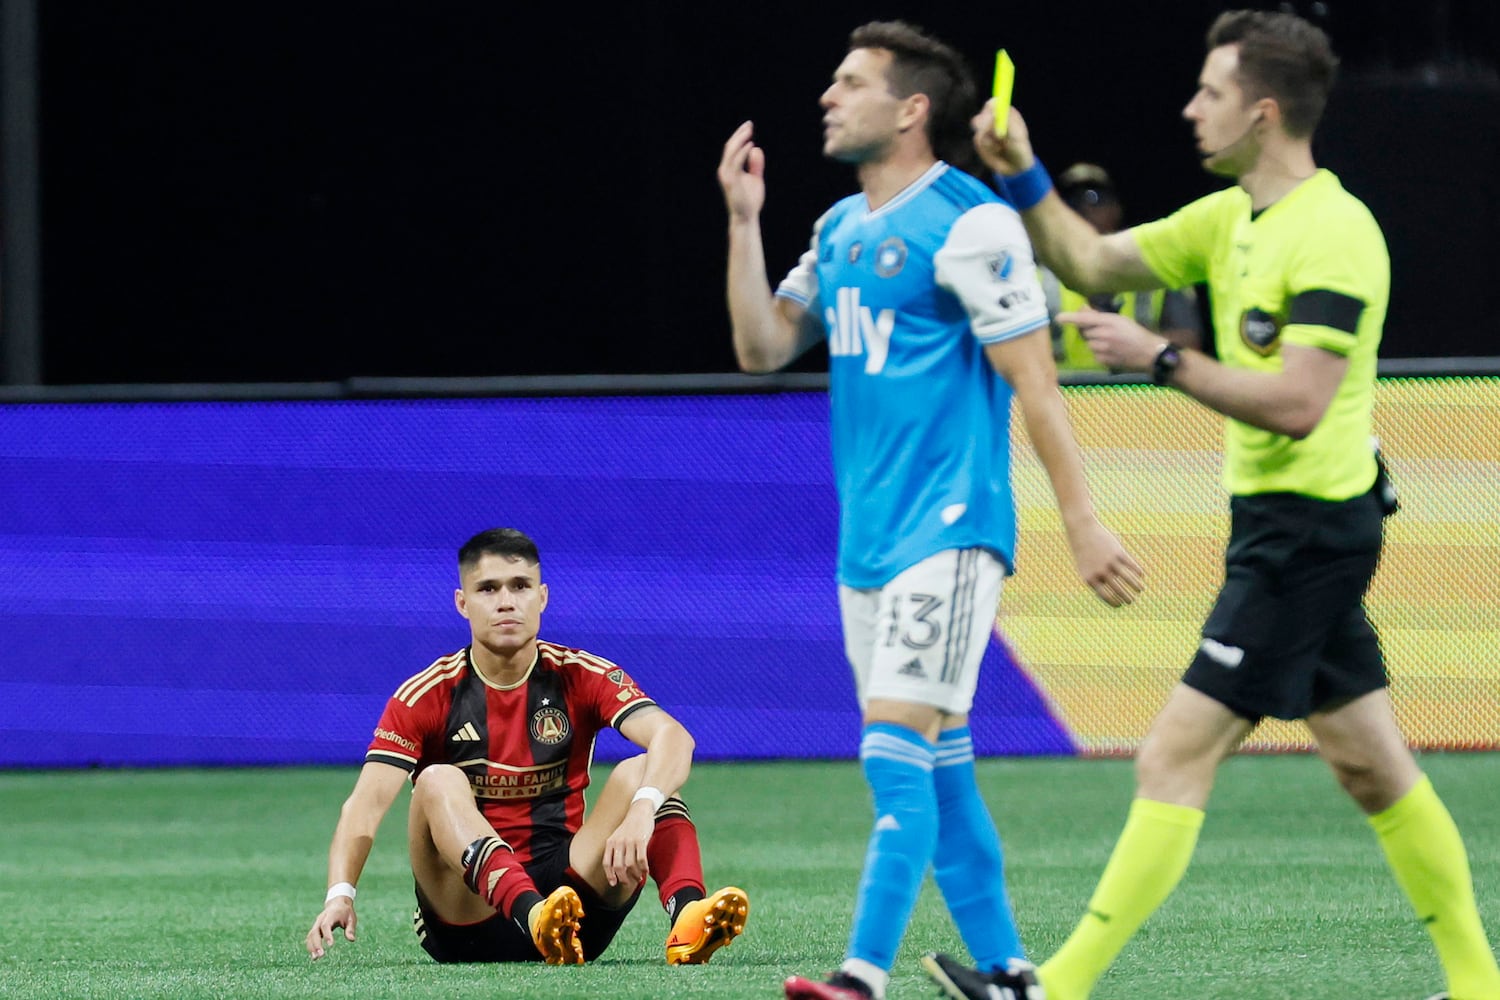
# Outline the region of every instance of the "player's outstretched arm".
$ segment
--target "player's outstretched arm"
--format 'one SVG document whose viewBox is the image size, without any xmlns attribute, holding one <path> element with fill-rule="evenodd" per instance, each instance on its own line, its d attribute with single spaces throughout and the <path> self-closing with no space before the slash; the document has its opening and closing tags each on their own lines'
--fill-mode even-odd
<svg viewBox="0 0 1500 1000">
<path fill-rule="evenodd" d="M 764 151 L 753 142 L 753 124 L 748 121 L 740 125 L 725 143 L 717 174 L 725 199 L 729 223 L 728 246 L 727 295 L 735 354 L 739 366 L 746 372 L 763 373 L 779 370 L 805 351 L 817 339 L 804 321 L 806 310 L 793 301 L 773 295 L 766 269 L 760 219 L 766 193 Z"/>
<path fill-rule="evenodd" d="M 1018 337 L 988 345 L 985 352 L 994 368 L 1012 386 L 1021 409 L 1029 437 L 1049 478 L 1079 575 L 1100 599 L 1114 607 L 1131 603 L 1142 588 L 1144 571 L 1113 534 L 1098 521 L 1083 471 L 1082 460 L 1059 389 L 1046 325 Z"/>
<path fill-rule="evenodd" d="M 322 957 L 333 943 L 335 931 L 342 929 L 346 940 L 353 942 L 356 938 L 357 917 L 352 893 L 367 860 L 379 825 L 407 778 L 405 770 L 387 764 L 365 763 L 352 792 L 341 808 L 340 817 L 333 836 L 329 856 L 329 890 L 324 906 L 306 936 L 305 944 L 310 957 L 315 960 Z"/>
</svg>

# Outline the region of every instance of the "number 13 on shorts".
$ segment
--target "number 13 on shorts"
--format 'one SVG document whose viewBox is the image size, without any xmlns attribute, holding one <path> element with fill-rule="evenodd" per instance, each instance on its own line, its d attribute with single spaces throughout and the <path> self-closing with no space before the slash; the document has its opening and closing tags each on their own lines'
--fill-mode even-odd
<svg viewBox="0 0 1500 1000">
<path fill-rule="evenodd" d="M 1004 570 L 998 558 L 983 548 L 940 551 L 899 574 L 883 587 L 874 589 L 840 588 L 846 648 L 863 706 L 871 698 L 933 705 L 951 714 L 968 713 L 977 684 L 980 663 L 991 638 Z"/>
</svg>

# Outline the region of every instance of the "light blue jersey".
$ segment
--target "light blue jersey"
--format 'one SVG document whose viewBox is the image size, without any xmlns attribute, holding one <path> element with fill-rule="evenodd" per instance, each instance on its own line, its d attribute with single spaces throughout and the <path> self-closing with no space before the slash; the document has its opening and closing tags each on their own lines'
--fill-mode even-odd
<svg viewBox="0 0 1500 1000">
<path fill-rule="evenodd" d="M 811 247 L 775 292 L 823 316 L 830 355 L 832 453 L 840 506 L 839 581 L 854 588 L 878 588 L 906 568 L 943 549 L 981 546 L 995 551 L 1013 572 L 1017 517 L 1010 482 L 1010 387 L 993 371 L 983 346 L 1047 327 L 1048 317 L 1029 241 L 1017 213 L 974 178 L 940 161 L 886 205 L 872 212 L 863 193 L 839 201 L 816 224 Z"/>
</svg>

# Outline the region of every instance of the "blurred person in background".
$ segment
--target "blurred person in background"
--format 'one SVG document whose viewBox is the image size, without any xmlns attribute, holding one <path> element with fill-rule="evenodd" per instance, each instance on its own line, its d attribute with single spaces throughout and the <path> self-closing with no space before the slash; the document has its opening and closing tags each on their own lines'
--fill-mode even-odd
<svg viewBox="0 0 1500 1000">
<path fill-rule="evenodd" d="M 1146 329 L 1157 332 L 1180 348 L 1203 348 L 1203 325 L 1196 293 L 1192 287 L 1176 290 L 1159 288 L 1139 291 L 1103 292 L 1087 296 L 1064 286 L 1044 264 L 1038 268 L 1052 322 L 1054 356 L 1060 371 L 1105 371 L 1110 369 L 1097 359 L 1077 325 L 1058 321 L 1057 316 L 1086 308 L 1127 315 Z M 1123 226 L 1124 208 L 1114 180 L 1100 165 L 1081 161 L 1069 167 L 1058 176 L 1055 187 L 1063 201 L 1102 234 L 1118 232 Z"/>
</svg>

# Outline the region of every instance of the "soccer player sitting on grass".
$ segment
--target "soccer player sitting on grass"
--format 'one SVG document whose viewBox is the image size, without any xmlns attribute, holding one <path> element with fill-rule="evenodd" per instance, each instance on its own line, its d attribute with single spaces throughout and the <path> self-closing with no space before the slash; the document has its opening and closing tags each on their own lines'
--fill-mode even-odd
<svg viewBox="0 0 1500 1000">
<path fill-rule="evenodd" d="M 649 871 L 672 925 L 665 952 L 668 964 L 701 964 L 743 932 L 749 904 L 745 891 L 730 886 L 706 896 L 697 833 L 678 791 L 689 776 L 695 741 L 614 663 L 588 653 L 537 639 L 540 619 L 548 599 L 534 542 L 518 530 L 483 531 L 461 546 L 458 558 L 461 587 L 455 593 L 456 608 L 470 623 L 473 644 L 439 660 L 398 687 L 382 715 L 352 793 L 344 804 L 331 842 L 326 903 L 305 938 L 312 959 L 323 957 L 337 930 L 356 940 L 355 885 L 368 858 L 378 826 L 409 777 L 412 783 L 407 840 L 416 889 L 415 931 L 424 949 L 438 962 L 521 962 L 581 964 L 602 954 L 637 901 Z M 610 725 L 647 752 L 617 764 L 586 818 L 584 797 L 596 734 Z"/>
</svg>

